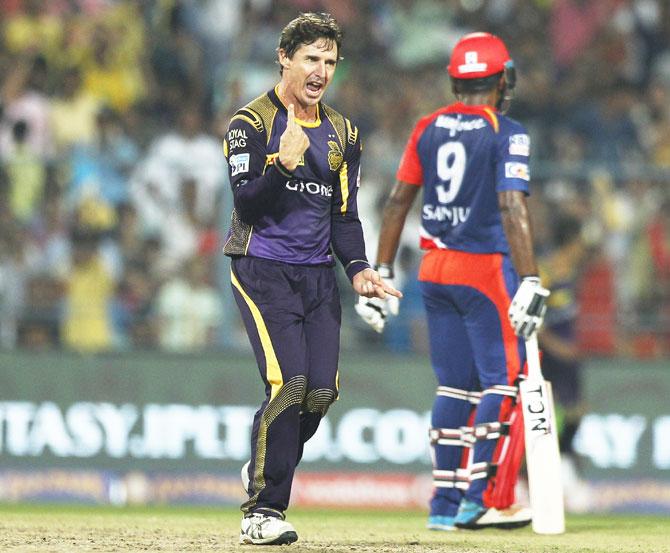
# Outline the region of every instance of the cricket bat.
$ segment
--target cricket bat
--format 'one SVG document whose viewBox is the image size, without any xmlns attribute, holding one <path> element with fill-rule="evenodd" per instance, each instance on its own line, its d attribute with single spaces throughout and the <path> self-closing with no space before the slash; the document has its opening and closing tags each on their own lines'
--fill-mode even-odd
<svg viewBox="0 0 670 553">
<path fill-rule="evenodd" d="M 540 534 L 562 534 L 565 530 L 565 523 L 563 493 L 561 478 L 561 463 L 553 401 L 550 382 L 544 380 L 541 371 L 537 336 L 535 332 L 525 343 L 528 367 L 528 377 L 520 382 L 520 393 L 523 411 L 526 459 L 533 532 Z"/>
</svg>

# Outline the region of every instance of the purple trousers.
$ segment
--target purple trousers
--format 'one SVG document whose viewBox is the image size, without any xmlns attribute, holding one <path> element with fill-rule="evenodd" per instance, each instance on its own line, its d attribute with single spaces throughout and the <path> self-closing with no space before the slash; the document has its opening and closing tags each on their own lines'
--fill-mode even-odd
<svg viewBox="0 0 670 553">
<path fill-rule="evenodd" d="M 265 399 L 255 414 L 251 438 L 251 462 L 249 468 L 249 499 L 240 507 L 245 514 L 256 512 L 282 517 L 288 507 L 294 471 L 302 456 L 304 444 L 316 431 L 320 421 L 338 394 L 338 366 L 341 307 L 334 269 L 327 266 L 304 266 L 251 257 L 241 257 L 232 259 L 231 268 L 232 289 L 252 347 L 265 388 Z"/>
</svg>

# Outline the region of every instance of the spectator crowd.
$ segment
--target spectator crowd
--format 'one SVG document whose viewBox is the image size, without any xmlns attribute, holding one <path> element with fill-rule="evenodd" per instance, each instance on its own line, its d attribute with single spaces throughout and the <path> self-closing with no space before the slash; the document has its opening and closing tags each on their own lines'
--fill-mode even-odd
<svg viewBox="0 0 670 553">
<path fill-rule="evenodd" d="M 585 254 L 578 268 L 579 340 L 586 354 L 653 356 L 670 355 L 670 4 L 661 0 L 367 0 L 3 0 L 0 9 L 0 349 L 68 349 L 85 352 L 158 348 L 178 352 L 219 349 L 244 336 L 232 329 L 238 324 L 223 298 L 231 294 L 220 245 L 231 207 L 222 140 L 231 113 L 276 82 L 275 36 L 300 11 L 329 11 L 345 29 L 343 57 L 326 101 L 358 124 L 364 144 L 360 207 L 372 259 L 382 201 L 392 185 L 399 157 L 416 118 L 452 100 L 445 68 L 450 47 L 466 32 L 483 29 L 498 34 L 509 46 L 517 68 L 518 86 L 511 113 L 531 130 L 533 166 L 531 205 L 540 254 L 549 258 L 555 249 L 555 228 L 568 218 L 580 226 Z M 421 303 L 412 282 L 418 262 L 418 213 L 413 213 L 398 260 L 405 292 L 400 315 L 383 337 L 364 336 L 395 349 L 415 351 L 426 348 Z M 350 310 L 345 310 L 352 336 L 365 332 Z"/>
</svg>

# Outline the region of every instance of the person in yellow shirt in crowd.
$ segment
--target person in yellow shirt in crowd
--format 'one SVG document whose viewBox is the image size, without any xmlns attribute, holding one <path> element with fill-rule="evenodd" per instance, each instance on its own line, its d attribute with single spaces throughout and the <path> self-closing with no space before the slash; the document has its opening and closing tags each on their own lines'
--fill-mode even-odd
<svg viewBox="0 0 670 553">
<path fill-rule="evenodd" d="M 110 302 L 114 293 L 114 284 L 112 276 L 104 264 L 98 252 L 98 239 L 94 231 L 79 229 L 73 233 L 72 269 L 65 285 L 65 312 L 62 321 L 61 335 L 63 344 L 73 350 L 93 353 L 110 349 L 113 344 L 113 331 L 108 311 Z"/>
</svg>

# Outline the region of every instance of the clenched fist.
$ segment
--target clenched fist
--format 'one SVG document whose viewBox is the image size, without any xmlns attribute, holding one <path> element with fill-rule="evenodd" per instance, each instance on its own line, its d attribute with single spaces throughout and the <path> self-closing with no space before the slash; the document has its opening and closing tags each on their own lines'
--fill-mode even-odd
<svg viewBox="0 0 670 553">
<path fill-rule="evenodd" d="M 287 109 L 287 126 L 280 138 L 279 153 L 279 161 L 285 168 L 292 172 L 296 169 L 304 153 L 308 148 L 310 144 L 309 139 L 299 124 L 295 121 L 294 105 L 290 104 Z"/>
</svg>

